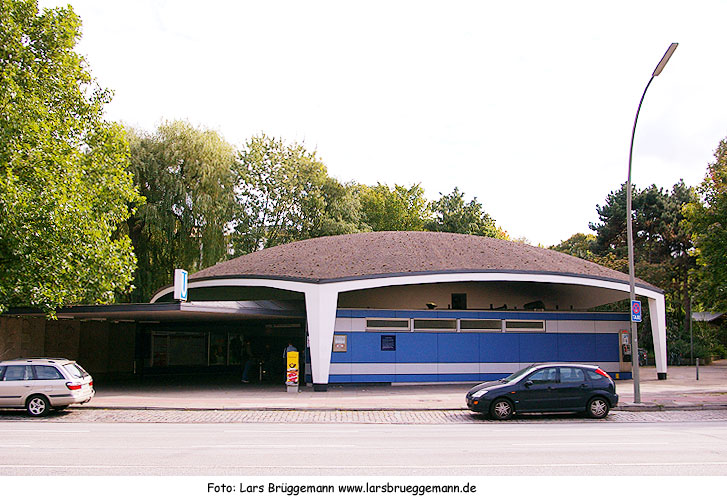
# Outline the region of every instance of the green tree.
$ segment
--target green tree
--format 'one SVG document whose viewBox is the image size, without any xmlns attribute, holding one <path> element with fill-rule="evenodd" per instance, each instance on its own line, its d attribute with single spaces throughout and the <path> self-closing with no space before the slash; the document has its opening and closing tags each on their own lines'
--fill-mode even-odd
<svg viewBox="0 0 727 504">
<path fill-rule="evenodd" d="M 434 217 L 425 224 L 425 229 L 432 231 L 476 235 L 504 239 L 508 238 L 507 233 L 496 225 L 495 220 L 483 210 L 482 205 L 475 196 L 469 203 L 465 203 L 464 194 L 456 186 L 451 194 L 441 195 L 439 200 L 432 202 L 430 207 Z"/>
<path fill-rule="evenodd" d="M 379 183 L 375 186 L 362 186 L 360 192 L 361 205 L 364 222 L 374 231 L 421 231 L 429 217 L 429 205 L 424 195 L 424 191 L 419 184 L 415 184 L 408 188 L 400 185 L 395 185 L 393 189 L 386 185 Z"/>
<path fill-rule="evenodd" d="M 285 243 L 320 236 L 369 230 L 360 220 L 360 205 L 353 184 L 345 185 L 328 176 L 327 168 L 314 152 L 310 152 L 302 145 L 295 143 L 287 146 L 281 139 L 271 138 L 264 134 L 250 139 L 239 155 L 236 177 L 236 192 L 235 231 L 232 238 L 235 256 Z"/>
<path fill-rule="evenodd" d="M 141 201 L 126 170 L 128 152 L 121 127 L 103 120 L 103 108 L 111 98 L 111 92 L 99 87 L 91 75 L 85 60 L 73 50 L 81 34 L 81 21 L 70 7 L 39 12 L 36 1 L 0 0 L 0 311 L 9 306 L 35 306 L 52 314 L 59 306 L 77 303 L 99 303 L 113 301 L 114 293 L 129 290 L 135 262 L 129 238 L 114 234 L 118 224 L 129 217 L 129 206 Z"/>
<path fill-rule="evenodd" d="M 162 123 L 153 134 L 128 130 L 131 156 L 129 169 L 146 201 L 127 221 L 126 228 L 137 256 L 138 266 L 135 277 L 136 289 L 129 299 L 136 302 L 147 302 L 157 288 L 170 282 L 173 268 L 182 268 L 192 272 L 212 265 L 227 257 L 229 225 L 233 217 L 233 185 L 236 162 L 234 147 L 228 143 L 215 131 L 198 129 L 183 120 Z"/>
<path fill-rule="evenodd" d="M 699 297 L 706 309 L 717 311 L 727 311 L 727 139 L 723 139 L 715 152 L 715 161 L 708 166 L 707 175 L 698 190 L 700 199 L 689 203 L 685 208 L 685 214 L 688 220 L 688 229 L 693 235 L 696 247 L 696 259 L 699 266 Z"/>
<path fill-rule="evenodd" d="M 569 238 L 556 245 L 550 247 L 550 249 L 594 262 L 595 256 L 592 250 L 593 245 L 596 240 L 595 234 L 576 233 Z"/>
</svg>

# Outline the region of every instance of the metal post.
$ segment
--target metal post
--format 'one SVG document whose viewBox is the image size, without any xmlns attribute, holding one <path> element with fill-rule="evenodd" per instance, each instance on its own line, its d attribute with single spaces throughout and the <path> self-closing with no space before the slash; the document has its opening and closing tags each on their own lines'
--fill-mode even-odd
<svg viewBox="0 0 727 504">
<path fill-rule="evenodd" d="M 635 298 L 634 251 L 632 221 L 633 217 L 632 212 L 632 186 L 631 182 L 633 149 L 636 126 L 640 110 L 646 93 L 655 76 L 659 75 L 675 50 L 678 44 L 672 43 L 653 72 L 651 77 L 644 90 L 636 114 L 632 131 L 629 159 L 627 186 L 627 210 L 626 214 L 629 273 L 630 301 L 629 306 L 630 310 Z M 634 386 L 634 403 L 641 403 L 638 354 L 638 339 L 636 322 L 632 321 L 631 324 L 632 346 L 632 371 Z"/>
<path fill-rule="evenodd" d="M 696 358 L 696 379 L 698 382 L 699 378 L 699 358 Z"/>
</svg>

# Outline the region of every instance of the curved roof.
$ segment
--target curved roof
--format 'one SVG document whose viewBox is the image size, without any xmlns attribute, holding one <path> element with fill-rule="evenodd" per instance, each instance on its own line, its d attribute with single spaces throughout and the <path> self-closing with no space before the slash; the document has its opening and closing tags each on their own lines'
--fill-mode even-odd
<svg viewBox="0 0 727 504">
<path fill-rule="evenodd" d="M 277 246 L 223 262 L 190 275 L 191 281 L 224 277 L 248 277 L 279 278 L 309 282 L 329 282 L 353 279 L 418 274 L 458 272 L 546 273 L 602 279 L 628 283 L 628 275 L 566 254 L 521 243 L 471 235 L 429 232 L 372 232 L 316 238 Z M 660 289 L 638 280 L 640 286 L 659 291 Z"/>
</svg>

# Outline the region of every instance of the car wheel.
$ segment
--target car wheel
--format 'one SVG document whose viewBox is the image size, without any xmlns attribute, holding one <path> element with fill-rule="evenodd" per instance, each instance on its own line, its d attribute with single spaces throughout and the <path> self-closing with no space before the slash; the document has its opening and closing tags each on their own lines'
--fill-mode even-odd
<svg viewBox="0 0 727 504">
<path fill-rule="evenodd" d="M 506 399 L 498 399 L 493 402 L 490 411 L 492 417 L 498 420 L 506 420 L 512 417 L 514 410 L 512 403 Z"/>
<path fill-rule="evenodd" d="M 610 407 L 608 402 L 605 398 L 601 397 L 594 397 L 588 402 L 587 409 L 587 413 L 589 417 L 599 419 L 606 417 L 608 415 Z"/>
<path fill-rule="evenodd" d="M 43 416 L 47 414 L 50 408 L 50 403 L 46 397 L 38 395 L 36 395 L 29 398 L 26 405 L 26 408 L 29 415 L 37 417 Z"/>
</svg>

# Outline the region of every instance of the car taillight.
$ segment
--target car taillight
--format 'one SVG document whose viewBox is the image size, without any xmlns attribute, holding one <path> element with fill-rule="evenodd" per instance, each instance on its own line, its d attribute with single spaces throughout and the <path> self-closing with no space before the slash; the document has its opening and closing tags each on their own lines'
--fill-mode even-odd
<svg viewBox="0 0 727 504">
<path fill-rule="evenodd" d="M 93 387 L 93 381 L 90 381 L 89 384 L 90 387 Z"/>
<path fill-rule="evenodd" d="M 79 390 L 83 387 L 82 386 L 81 384 L 74 384 L 70 382 L 67 382 L 66 385 L 69 390 Z"/>
<path fill-rule="evenodd" d="M 594 371 L 597 373 L 609 379 L 609 380 L 611 379 L 609 375 L 606 372 L 599 368 L 598 368 Z"/>
</svg>

